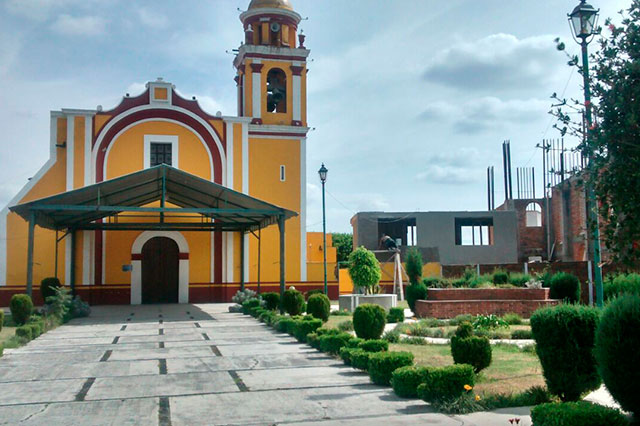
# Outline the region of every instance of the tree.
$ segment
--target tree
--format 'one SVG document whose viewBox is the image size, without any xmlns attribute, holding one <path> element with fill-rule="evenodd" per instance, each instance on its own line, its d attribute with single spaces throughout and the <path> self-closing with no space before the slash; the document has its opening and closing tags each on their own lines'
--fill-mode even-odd
<svg viewBox="0 0 640 426">
<path fill-rule="evenodd" d="M 380 265 L 373 252 L 370 251 L 363 247 L 359 247 L 349 255 L 349 260 L 350 264 L 349 269 L 349 274 L 355 287 L 364 289 L 365 294 L 374 294 L 378 286 L 379 281 L 381 277 L 381 272 Z"/>
<path fill-rule="evenodd" d="M 406 272 L 412 285 L 416 285 L 419 283 L 422 276 L 423 260 L 421 254 L 417 248 L 413 247 L 407 251 L 405 265 L 406 263 Z"/>
<path fill-rule="evenodd" d="M 346 266 L 349 256 L 353 250 L 353 238 L 352 234 L 348 233 L 332 233 L 332 239 L 333 245 L 337 250 L 337 259 L 338 263 L 341 263 Z"/>
<path fill-rule="evenodd" d="M 621 26 L 615 26 L 610 18 L 605 21 L 606 28 L 599 37 L 599 49 L 590 57 L 592 76 L 590 83 L 592 98 L 591 105 L 584 105 L 574 100 L 569 102 L 557 98 L 560 102 L 551 113 L 558 118 L 558 122 L 555 126 L 563 136 L 568 134 L 578 137 L 583 141 L 578 148 L 583 155 L 591 160 L 581 177 L 594 187 L 599 206 L 603 241 L 615 260 L 631 265 L 636 264 L 640 259 L 640 218 L 638 214 L 640 208 L 640 97 L 640 0 L 633 0 L 629 10 L 620 12 L 622 19 Z M 594 115 L 593 124 L 584 135 L 582 123 L 574 120 L 571 113 L 589 107 Z M 569 65 L 579 67 L 577 57 L 570 57 Z M 558 50 L 564 50 L 564 44 L 558 42 Z"/>
</svg>

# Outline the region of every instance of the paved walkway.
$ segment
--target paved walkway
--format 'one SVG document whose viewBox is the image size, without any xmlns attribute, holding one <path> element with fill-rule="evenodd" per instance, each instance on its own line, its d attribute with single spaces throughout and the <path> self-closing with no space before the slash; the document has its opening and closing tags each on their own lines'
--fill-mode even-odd
<svg viewBox="0 0 640 426">
<path fill-rule="evenodd" d="M 22 348 L 7 352 L 0 360 L 0 424 L 95 425 L 112 425 L 287 424 L 305 424 L 317 422 L 322 425 L 353 424 L 406 425 L 420 423 L 435 425 L 509 425 L 508 418 L 520 417 L 524 426 L 530 426 L 527 408 L 505 410 L 494 413 L 478 413 L 468 416 L 448 416 L 432 413 L 429 406 L 421 401 L 396 398 L 391 389 L 371 385 L 367 375 L 347 367 L 340 362 L 269 328 L 246 316 L 228 313 L 225 304 L 174 305 L 94 307 L 91 318 L 75 320 L 38 338 Z"/>
</svg>

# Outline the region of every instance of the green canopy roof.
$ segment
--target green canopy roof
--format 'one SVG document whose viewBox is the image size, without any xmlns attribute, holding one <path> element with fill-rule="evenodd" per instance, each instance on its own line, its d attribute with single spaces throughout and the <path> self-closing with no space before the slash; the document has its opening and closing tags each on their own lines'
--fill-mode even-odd
<svg viewBox="0 0 640 426">
<path fill-rule="evenodd" d="M 145 230 L 149 229 L 211 231 L 253 231 L 277 223 L 279 218 L 289 219 L 298 215 L 294 212 L 246 195 L 164 164 L 127 175 L 78 189 L 10 207 L 11 211 L 16 213 L 28 221 L 32 218 L 39 227 L 55 230 L 73 229 L 78 230 Z M 159 201 L 161 207 L 143 207 Z M 167 203 L 180 207 L 166 207 Z"/>
</svg>

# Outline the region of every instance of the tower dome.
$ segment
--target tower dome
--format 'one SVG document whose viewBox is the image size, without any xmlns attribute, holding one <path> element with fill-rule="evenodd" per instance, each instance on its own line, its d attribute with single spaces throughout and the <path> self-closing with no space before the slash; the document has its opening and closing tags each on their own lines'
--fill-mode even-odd
<svg viewBox="0 0 640 426">
<path fill-rule="evenodd" d="M 260 9 L 261 8 L 284 9 L 288 10 L 293 11 L 293 9 L 289 0 L 252 0 L 248 8 L 248 10 Z"/>
</svg>

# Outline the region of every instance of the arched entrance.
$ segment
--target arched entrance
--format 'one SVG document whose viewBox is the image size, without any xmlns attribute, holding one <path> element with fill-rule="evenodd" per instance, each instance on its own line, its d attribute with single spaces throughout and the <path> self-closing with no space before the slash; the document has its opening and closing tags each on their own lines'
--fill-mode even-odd
<svg viewBox="0 0 640 426">
<path fill-rule="evenodd" d="M 175 241 L 169 238 L 163 237 L 155 237 L 148 240 L 144 245 L 142 250 L 142 304 L 167 303 L 178 303 L 179 277 L 179 248 Z"/>
</svg>

